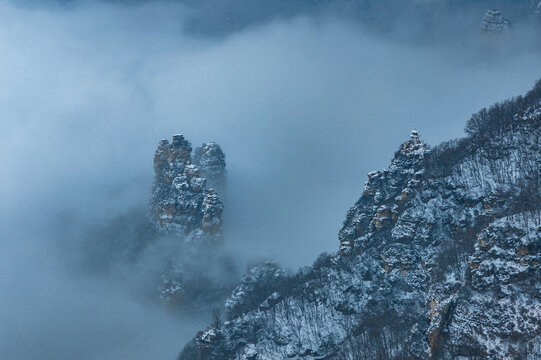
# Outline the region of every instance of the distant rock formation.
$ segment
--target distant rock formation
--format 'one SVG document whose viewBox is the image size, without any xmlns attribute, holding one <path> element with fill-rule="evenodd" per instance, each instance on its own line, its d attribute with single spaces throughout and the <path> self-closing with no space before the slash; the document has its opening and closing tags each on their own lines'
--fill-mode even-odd
<svg viewBox="0 0 541 360">
<path fill-rule="evenodd" d="M 195 150 L 192 158 L 192 145 L 181 135 L 174 135 L 171 143 L 167 140 L 161 140 L 155 153 L 154 162 L 155 177 L 150 204 L 151 225 L 158 234 L 175 237 L 181 241 L 170 247 L 168 255 L 161 278 L 160 296 L 163 302 L 183 311 L 207 311 L 211 308 L 222 304 L 225 298 L 237 283 L 237 273 L 233 260 L 221 252 L 219 245 L 223 242 L 221 229 L 222 221 L 223 203 L 216 191 L 207 186 L 207 182 L 223 190 L 225 186 L 225 156 L 219 145 L 210 142 Z"/>
<path fill-rule="evenodd" d="M 211 176 L 214 183 L 219 184 L 223 187 L 223 183 L 225 168 L 225 156 L 218 145 L 211 143 L 200 150 L 197 156 L 198 161 L 204 168 L 203 174 L 201 170 L 192 163 L 192 148 L 189 142 L 181 135 L 174 135 L 171 145 L 167 140 L 160 140 L 154 159 L 155 177 L 151 202 L 151 215 L 153 227 L 160 233 L 173 235 L 187 242 L 204 240 L 215 242 L 221 241 L 221 218 L 223 210 L 223 203 L 213 189 L 207 188 L 207 179 L 202 175 L 207 174 Z"/>
<path fill-rule="evenodd" d="M 496 9 L 488 11 L 485 15 L 481 23 L 481 28 L 482 32 L 487 33 L 505 33 L 511 31 L 511 20 L 503 16 L 500 10 Z"/>
<path fill-rule="evenodd" d="M 193 162 L 199 168 L 201 176 L 207 178 L 208 186 L 216 190 L 219 194 L 223 195 L 225 184 L 225 168 L 226 164 L 225 159 L 225 155 L 219 145 L 213 142 L 208 143 L 203 143 L 201 147 L 196 148 L 194 151 Z"/>
</svg>

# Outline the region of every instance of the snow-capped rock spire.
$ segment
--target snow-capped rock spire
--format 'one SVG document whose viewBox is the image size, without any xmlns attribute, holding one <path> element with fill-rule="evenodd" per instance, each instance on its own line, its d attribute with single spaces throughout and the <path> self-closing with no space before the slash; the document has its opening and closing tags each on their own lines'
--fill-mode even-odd
<svg viewBox="0 0 541 360">
<path fill-rule="evenodd" d="M 414 129 L 410 133 L 410 139 L 402 144 L 397 152 L 388 169 L 370 172 L 361 198 L 347 213 L 344 227 L 339 231 L 340 249 L 340 255 L 351 255 L 357 252 L 356 248 L 389 230 L 395 222 L 399 213 L 413 192 L 420 186 L 421 176 L 424 171 L 424 159 L 427 149 L 426 145 L 420 138 L 419 131 Z"/>
<path fill-rule="evenodd" d="M 201 147 L 196 148 L 194 151 L 193 161 L 199 168 L 202 176 L 206 178 L 208 182 L 208 186 L 215 189 L 219 194 L 223 195 L 225 184 L 225 170 L 226 164 L 225 159 L 225 155 L 219 145 L 213 142 L 203 143 Z"/>
<path fill-rule="evenodd" d="M 171 234 L 186 241 L 203 239 L 217 241 L 221 238 L 220 228 L 223 205 L 218 195 L 206 186 L 206 179 L 202 176 L 199 168 L 192 163 L 192 146 L 181 134 L 173 135 L 171 144 L 166 140 L 160 140 L 154 159 L 155 177 L 151 202 L 151 215 L 153 227 L 159 232 L 165 234 Z M 225 160 L 222 165 L 225 167 Z"/>
</svg>

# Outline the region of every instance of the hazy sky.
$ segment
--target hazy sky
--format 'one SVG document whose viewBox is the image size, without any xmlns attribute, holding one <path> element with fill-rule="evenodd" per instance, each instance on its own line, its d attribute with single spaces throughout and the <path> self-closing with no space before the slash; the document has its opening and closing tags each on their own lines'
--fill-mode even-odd
<svg viewBox="0 0 541 360">
<path fill-rule="evenodd" d="M 0 256 L 0 317 L 3 323 L 0 338 L 0 357 L 55 359 L 173 358 L 183 345 L 207 320 L 179 319 L 155 305 L 144 303 L 132 296 L 132 287 L 113 278 L 69 275 L 60 260 L 67 255 L 55 240 L 73 221 L 90 226 L 147 203 L 153 174 L 152 161 L 157 141 L 181 132 L 196 146 L 205 141 L 218 141 L 227 155 L 228 181 L 224 226 L 227 246 L 243 261 L 255 257 L 272 257 L 291 269 L 311 263 L 320 252 L 338 249 L 337 233 L 348 209 L 360 195 L 367 172 L 387 167 L 396 149 L 414 127 L 429 144 L 463 135 L 463 125 L 473 112 L 498 100 L 526 92 L 540 76 L 541 52 L 530 45 L 533 41 L 528 29 L 517 26 L 514 33 L 501 39 L 481 38 L 477 29 L 462 40 L 450 33 L 440 41 L 417 45 L 371 34 L 357 25 L 331 18 L 296 18 L 273 22 L 221 37 L 194 37 L 183 32 L 186 10 L 177 5 L 157 3 L 129 6 L 95 3 L 68 7 L 15 7 L 10 2 L 0 2 L 0 155 L 3 168 L 0 184 L 2 238 Z M 72 242 L 78 242 L 81 229 L 74 232 Z"/>
</svg>

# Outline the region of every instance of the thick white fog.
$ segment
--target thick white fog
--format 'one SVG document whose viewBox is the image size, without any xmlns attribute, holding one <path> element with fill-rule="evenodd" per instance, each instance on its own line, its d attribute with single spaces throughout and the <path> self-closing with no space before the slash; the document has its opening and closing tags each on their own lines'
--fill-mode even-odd
<svg viewBox="0 0 541 360">
<path fill-rule="evenodd" d="M 132 6 L 97 3 L 70 6 L 20 7 L 6 1 L 0 4 L 0 153 L 2 168 L 0 182 L 1 249 L 0 254 L 0 357 L 15 359 L 39 358 L 116 359 L 173 359 L 184 343 L 208 322 L 207 318 L 189 319 L 167 313 L 158 305 L 134 297 L 134 285 L 109 275 L 85 275 L 71 272 L 78 258 L 73 249 L 86 229 L 131 209 L 145 207 L 151 192 L 153 154 L 159 140 L 181 132 L 195 145 L 216 140 L 227 154 L 228 184 L 224 221 L 225 242 L 241 265 L 253 258 L 272 258 L 292 269 L 311 263 L 319 253 L 337 251 L 337 234 L 348 207 L 360 196 L 367 171 L 385 168 L 412 128 L 419 129 L 422 138 L 431 144 L 463 135 L 463 125 L 472 113 L 499 100 L 526 92 L 540 76 L 541 51 L 520 42 L 522 28 L 499 40 L 481 38 L 477 27 L 463 40 L 442 37 L 441 41 L 408 42 L 368 32 L 359 25 L 330 17 L 301 17 L 258 25 L 217 38 L 186 35 L 182 26 L 187 10 L 175 4 L 150 3 Z"/>
</svg>

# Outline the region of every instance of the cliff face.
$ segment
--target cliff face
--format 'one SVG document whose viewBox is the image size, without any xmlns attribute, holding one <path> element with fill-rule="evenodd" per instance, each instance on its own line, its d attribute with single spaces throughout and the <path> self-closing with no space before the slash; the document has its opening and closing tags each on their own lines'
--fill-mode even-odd
<svg viewBox="0 0 541 360">
<path fill-rule="evenodd" d="M 497 104 L 474 115 L 466 125 L 467 137 L 430 148 L 420 139 L 417 131 L 412 132 L 408 141 L 401 145 L 388 169 L 370 173 L 361 197 L 347 213 L 343 228 L 339 232 L 340 249 L 336 255 L 323 255 L 310 267 L 302 269 L 294 276 L 287 276 L 274 265 L 267 264 L 251 271 L 226 303 L 225 322 L 198 334 L 180 355 L 180 359 L 378 359 L 537 359 L 541 357 L 541 93 L 541 82 L 528 95 Z"/>
</svg>

